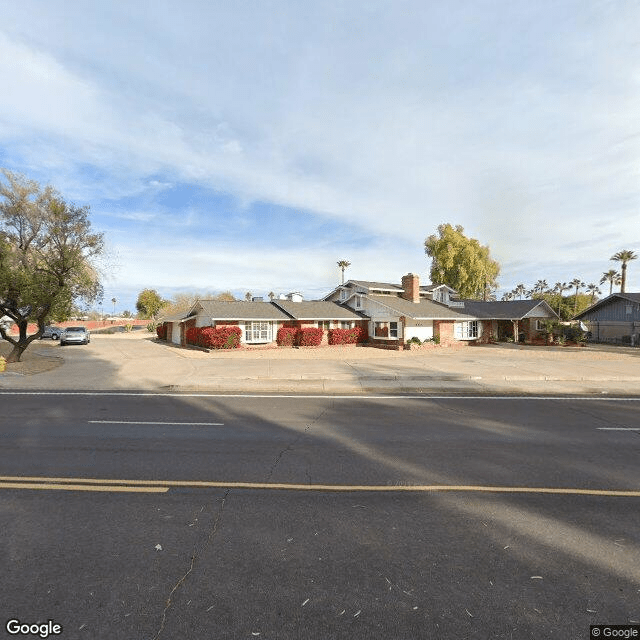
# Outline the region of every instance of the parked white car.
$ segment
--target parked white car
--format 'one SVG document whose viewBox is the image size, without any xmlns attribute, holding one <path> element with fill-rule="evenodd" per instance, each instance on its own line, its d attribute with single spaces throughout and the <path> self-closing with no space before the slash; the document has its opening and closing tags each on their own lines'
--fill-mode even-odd
<svg viewBox="0 0 640 640">
<path fill-rule="evenodd" d="M 75 327 L 67 327 L 62 333 L 60 337 L 60 342 L 61 346 L 69 344 L 90 344 L 90 333 L 84 326 L 77 326 Z"/>
</svg>

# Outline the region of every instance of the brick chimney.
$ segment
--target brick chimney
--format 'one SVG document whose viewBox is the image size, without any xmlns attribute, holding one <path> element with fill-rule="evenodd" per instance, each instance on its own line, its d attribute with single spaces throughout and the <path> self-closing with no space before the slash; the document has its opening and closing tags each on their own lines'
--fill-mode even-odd
<svg viewBox="0 0 640 640">
<path fill-rule="evenodd" d="M 400 296 L 414 303 L 420 303 L 419 284 L 419 276 L 411 273 L 408 273 L 402 277 L 402 284 L 403 292 Z"/>
</svg>

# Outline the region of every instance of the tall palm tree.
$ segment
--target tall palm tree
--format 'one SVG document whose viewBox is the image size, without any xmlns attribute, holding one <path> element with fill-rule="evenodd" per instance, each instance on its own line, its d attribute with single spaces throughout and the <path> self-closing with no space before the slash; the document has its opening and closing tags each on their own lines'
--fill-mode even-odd
<svg viewBox="0 0 640 640">
<path fill-rule="evenodd" d="M 502 301 L 508 301 L 512 300 L 514 296 L 513 293 L 514 292 L 507 292 L 503 294 L 501 298 Z"/>
<path fill-rule="evenodd" d="M 633 251 L 629 250 L 622 250 L 613 255 L 610 259 L 622 263 L 621 270 L 621 287 L 620 292 L 625 294 L 626 280 L 626 273 L 627 265 L 629 261 L 634 260 L 638 257 Z"/>
<path fill-rule="evenodd" d="M 586 292 L 587 294 L 591 294 L 591 302 L 590 300 L 591 305 L 593 305 L 595 297 L 595 295 L 599 295 L 601 292 L 597 285 L 591 283 L 587 285 L 586 286 Z"/>
<path fill-rule="evenodd" d="M 608 271 L 603 273 L 599 284 L 603 284 L 608 281 L 610 285 L 610 291 L 609 295 L 612 295 L 612 289 L 614 284 L 619 286 L 621 279 L 620 274 L 615 269 L 611 269 Z"/>
<path fill-rule="evenodd" d="M 559 293 L 558 308 L 558 316 L 560 316 L 560 312 L 563 296 L 564 291 L 569 291 L 572 287 L 565 282 L 557 282 L 554 286 L 553 291 Z"/>
<path fill-rule="evenodd" d="M 571 288 L 575 288 L 574 307 L 574 316 L 577 311 L 577 298 L 579 289 L 585 287 L 585 283 L 578 278 L 574 278 L 569 284 L 571 285 Z"/>
<path fill-rule="evenodd" d="M 115 297 L 111 299 L 111 301 L 113 304 L 113 314 L 115 317 L 115 306 L 117 302 L 117 300 Z"/>
<path fill-rule="evenodd" d="M 338 267 L 341 269 L 342 275 L 342 284 L 344 284 L 344 273 L 345 269 L 349 267 L 351 264 L 349 261 L 345 260 L 341 260 L 337 262 Z"/>
</svg>

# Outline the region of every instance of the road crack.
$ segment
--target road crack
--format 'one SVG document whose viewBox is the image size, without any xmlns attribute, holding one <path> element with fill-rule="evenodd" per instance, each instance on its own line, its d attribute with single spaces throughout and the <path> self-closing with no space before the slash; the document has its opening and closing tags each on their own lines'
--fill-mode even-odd
<svg viewBox="0 0 640 640">
<path fill-rule="evenodd" d="M 320 420 L 329 409 L 333 408 L 334 403 L 332 401 L 329 407 L 323 410 L 311 422 L 307 424 L 302 432 L 298 433 L 296 437 L 283 449 L 279 452 L 268 474 L 265 482 L 269 482 L 285 454 L 291 451 L 301 439 L 308 435 L 309 430 Z"/>
<path fill-rule="evenodd" d="M 193 571 L 199 558 L 211 545 L 216 535 L 220 525 L 224 511 L 225 505 L 231 489 L 227 489 L 224 494 L 212 527 L 205 541 L 199 551 L 195 548 L 190 560 L 189 566 L 187 570 L 174 585 L 167 597 L 163 611 L 160 626 L 152 640 L 158 640 L 165 627 L 168 612 L 172 605 L 172 597 L 183 585 Z"/>
</svg>

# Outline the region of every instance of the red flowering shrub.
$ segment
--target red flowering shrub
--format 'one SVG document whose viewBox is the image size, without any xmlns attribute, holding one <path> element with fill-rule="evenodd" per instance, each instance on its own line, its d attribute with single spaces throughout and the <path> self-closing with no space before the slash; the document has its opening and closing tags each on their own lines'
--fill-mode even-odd
<svg viewBox="0 0 640 640">
<path fill-rule="evenodd" d="M 284 326 L 279 329 L 277 333 L 277 337 L 276 341 L 279 346 L 320 346 L 324 332 L 321 328 L 309 327 L 290 327 Z"/>
<path fill-rule="evenodd" d="M 296 335 L 296 346 L 320 346 L 324 333 L 323 328 L 307 327 L 298 328 Z"/>
<path fill-rule="evenodd" d="M 167 338 L 167 334 L 168 328 L 167 324 L 161 324 L 156 327 L 156 329 L 157 335 L 159 339 L 166 340 Z"/>
<path fill-rule="evenodd" d="M 186 339 L 187 343 L 205 348 L 216 349 L 231 349 L 240 347 L 242 331 L 239 326 L 227 326 L 223 325 L 214 327 L 192 327 L 187 330 L 186 335 Z"/>
<path fill-rule="evenodd" d="M 328 331 L 328 341 L 330 345 L 351 344 L 366 342 L 368 338 L 367 329 L 364 327 L 359 326 L 351 329 L 332 329 Z"/>
<path fill-rule="evenodd" d="M 187 344 L 190 344 L 198 346 L 198 340 L 200 329 L 196 327 L 189 327 L 186 331 L 186 340 Z"/>
<path fill-rule="evenodd" d="M 299 328 L 295 327 L 284 327 L 284 326 L 278 329 L 276 341 L 279 346 L 292 346 L 295 344 L 296 334 Z"/>
</svg>

